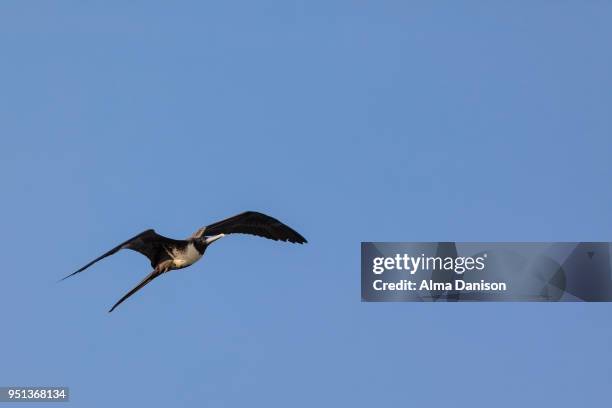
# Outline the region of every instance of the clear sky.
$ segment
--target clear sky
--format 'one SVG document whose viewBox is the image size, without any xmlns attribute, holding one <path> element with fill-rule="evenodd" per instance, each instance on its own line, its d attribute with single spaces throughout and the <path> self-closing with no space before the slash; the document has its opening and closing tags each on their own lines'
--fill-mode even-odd
<svg viewBox="0 0 612 408">
<path fill-rule="evenodd" d="M 345 406 L 603 406 L 612 378 L 612 304 L 472 304 L 360 303 L 360 241 L 549 241 L 612 240 L 612 52 L 612 4 L 594 1 L 456 2 L 364 1 L 84 2 L 39 2 L 3 1 L 0 10 L 0 216 L 3 283 L 0 287 L 2 318 L 0 385 L 65 385 L 71 387 L 73 407 L 137 406 L 282 407 Z M 301 246 L 238 235 L 216 242 L 196 266 L 161 277 L 109 315 L 107 309 L 151 270 L 146 258 L 127 250 L 58 285 L 55 281 L 133 234 L 152 227 L 165 236 L 186 237 L 196 228 L 244 210 L 259 210 L 281 219 L 302 233 L 311 243 Z"/>
</svg>

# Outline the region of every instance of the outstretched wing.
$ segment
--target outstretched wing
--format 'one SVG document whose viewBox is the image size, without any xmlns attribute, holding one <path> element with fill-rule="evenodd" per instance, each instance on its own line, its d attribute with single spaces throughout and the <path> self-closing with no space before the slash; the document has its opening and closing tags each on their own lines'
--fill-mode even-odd
<svg viewBox="0 0 612 408">
<path fill-rule="evenodd" d="M 248 211 L 207 226 L 195 233 L 201 235 L 210 236 L 220 234 L 229 234 L 236 233 L 249 234 L 264 237 L 269 239 L 285 241 L 302 244 L 308 242 L 305 238 L 293 229 L 276 219 L 264 214 L 258 212 Z"/>
<path fill-rule="evenodd" d="M 81 272 L 97 262 L 109 256 L 114 254 L 122 249 L 128 249 L 136 251 L 146 256 L 151 262 L 152 266 L 154 266 L 158 259 L 160 250 L 163 250 L 163 245 L 165 245 L 180 242 L 157 234 L 153 229 L 149 229 L 133 237 L 117 246 L 95 259 L 76 271 L 61 279 L 62 280 Z"/>
<path fill-rule="evenodd" d="M 154 270 L 148 275 L 136 286 L 122 297 L 119 301 L 117 301 L 109 311 L 109 313 L 111 312 L 118 306 L 139 290 L 150 282 L 154 279 L 163 273 L 157 270 Z"/>
</svg>

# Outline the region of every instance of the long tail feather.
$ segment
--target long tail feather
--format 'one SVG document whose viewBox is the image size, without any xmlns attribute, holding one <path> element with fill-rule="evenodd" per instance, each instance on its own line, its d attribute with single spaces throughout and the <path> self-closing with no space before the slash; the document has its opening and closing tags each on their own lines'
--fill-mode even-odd
<svg viewBox="0 0 612 408">
<path fill-rule="evenodd" d="M 127 293 L 118 301 L 117 301 L 109 311 L 109 313 L 135 293 L 157 277 L 161 275 L 161 272 L 154 270 L 148 275 L 135 287 Z"/>
</svg>

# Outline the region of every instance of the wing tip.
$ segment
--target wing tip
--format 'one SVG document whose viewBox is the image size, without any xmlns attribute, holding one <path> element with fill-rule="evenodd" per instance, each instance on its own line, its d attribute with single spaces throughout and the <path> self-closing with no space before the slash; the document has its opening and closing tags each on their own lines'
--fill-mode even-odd
<svg viewBox="0 0 612 408">
<path fill-rule="evenodd" d="M 58 280 L 57 279 L 57 283 L 61 282 L 70 277 L 71 277 L 80 272 L 82 272 L 82 270 L 78 270 L 74 272 Z"/>
<path fill-rule="evenodd" d="M 300 245 L 308 243 L 308 242 L 304 237 L 299 234 L 297 234 L 297 232 L 295 237 L 289 237 L 283 241 L 296 244 L 300 244 Z"/>
</svg>

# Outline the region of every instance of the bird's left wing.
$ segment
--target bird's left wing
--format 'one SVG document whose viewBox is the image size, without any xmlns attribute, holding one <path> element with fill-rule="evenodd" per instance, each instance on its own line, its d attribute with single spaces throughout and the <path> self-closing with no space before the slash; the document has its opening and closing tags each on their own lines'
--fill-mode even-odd
<svg viewBox="0 0 612 408">
<path fill-rule="evenodd" d="M 148 229 L 113 248 L 74 272 L 61 279 L 62 280 L 81 272 L 97 262 L 109 256 L 114 254 L 122 249 L 130 249 L 138 252 L 149 258 L 153 267 L 157 260 L 160 249 L 162 249 L 163 244 L 174 243 L 179 241 L 159 235 L 152 229 Z"/>
</svg>

